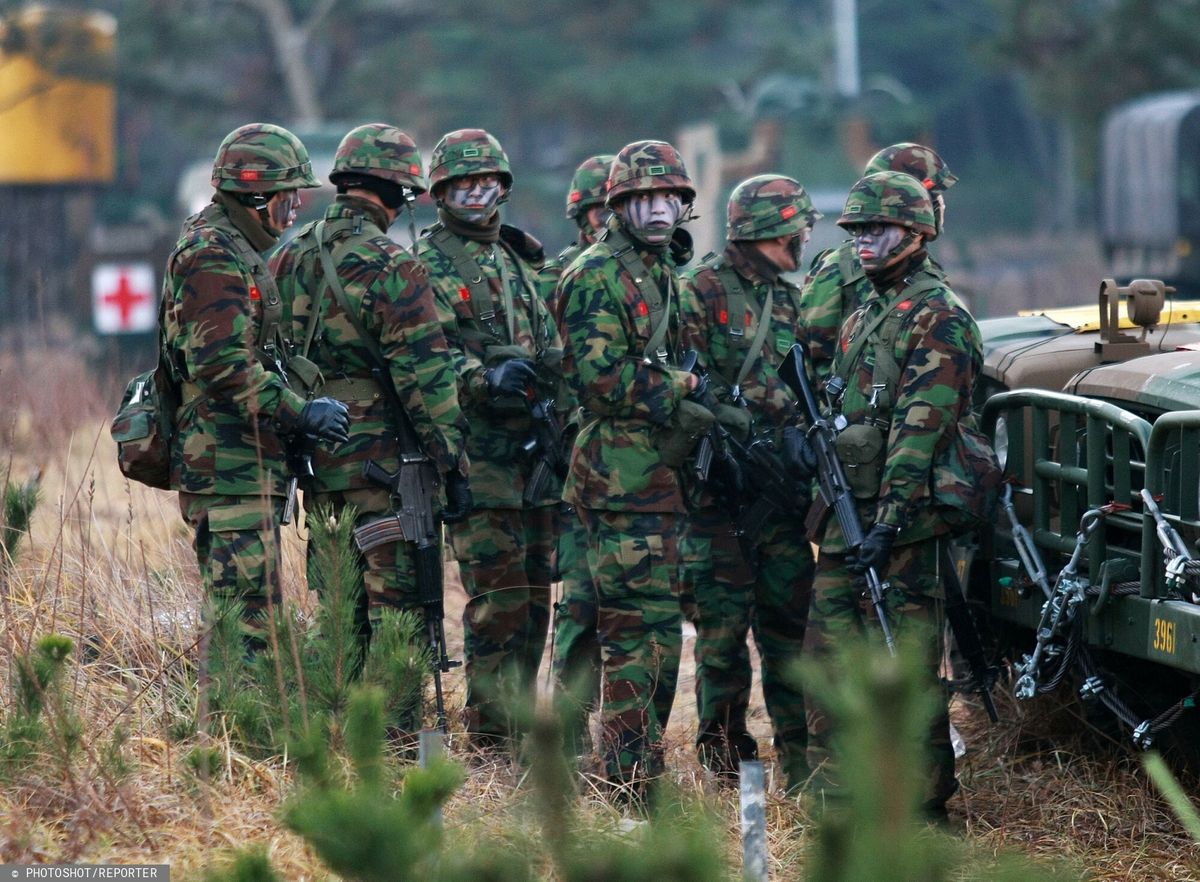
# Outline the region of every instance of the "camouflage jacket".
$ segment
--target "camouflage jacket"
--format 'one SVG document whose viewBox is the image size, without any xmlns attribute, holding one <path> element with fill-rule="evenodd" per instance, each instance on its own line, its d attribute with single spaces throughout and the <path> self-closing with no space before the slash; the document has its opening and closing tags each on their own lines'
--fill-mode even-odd
<svg viewBox="0 0 1200 882">
<path fill-rule="evenodd" d="M 804 347 L 815 389 L 820 390 L 829 376 L 841 328 L 845 321 L 874 294 L 874 289 L 864 273 L 853 247 L 853 240 L 848 239 L 835 248 L 825 250 L 815 256 L 803 283 L 800 304 L 801 321 L 797 328 L 797 341 Z M 933 272 L 942 276 L 941 267 L 931 257 L 929 262 Z"/>
<path fill-rule="evenodd" d="M 166 266 L 164 335 L 167 356 L 182 384 L 182 405 L 177 416 L 178 432 L 172 448 L 172 486 L 190 493 L 239 496 L 284 495 L 286 488 L 286 470 L 280 433 L 293 429 L 306 401 L 288 388 L 280 374 L 263 366 L 263 355 L 258 346 L 265 301 L 279 300 L 273 281 L 252 240 L 265 248 L 273 243 L 248 210 L 226 198 L 209 205 L 187 220 Z"/>
<path fill-rule="evenodd" d="M 372 336 L 386 362 L 401 405 L 409 417 L 423 449 L 441 473 L 465 466 L 464 452 L 466 424 L 459 406 L 450 352 L 440 324 L 426 268 L 386 234 L 386 215 L 370 201 L 340 194 L 324 214 L 325 238 L 348 301 L 366 332 Z M 350 408 L 350 440 L 339 445 L 318 444 L 314 457 L 315 487 L 319 492 L 372 486 L 361 474 L 364 461 L 374 460 L 390 472 L 399 466 L 394 416 L 387 398 L 373 378 L 374 360 L 330 289 L 323 284 L 315 222 L 307 225 L 274 255 L 271 264 L 284 304 L 293 344 L 301 352 L 309 335 L 314 295 L 321 301 L 307 356 L 320 369 L 326 385 L 316 392 L 340 399 Z"/>
<path fill-rule="evenodd" d="M 881 482 L 878 499 L 860 507 L 865 527 L 878 522 L 901 528 L 900 544 L 942 533 L 930 505 L 933 461 L 936 453 L 946 444 L 958 421 L 969 413 L 974 380 L 982 366 L 981 332 L 970 312 L 949 287 L 932 261 L 927 258 L 915 271 L 889 290 L 875 292 L 845 323 L 832 372 L 848 376 L 848 386 L 840 408 L 850 425 L 865 425 L 872 417 L 883 421 L 885 437 Z M 894 399 L 890 407 L 871 408 L 874 352 L 870 344 L 862 347 L 853 365 L 841 363 L 843 355 L 853 346 L 857 336 L 890 303 L 901 318 L 892 353 L 900 372 L 897 388 L 888 394 Z M 844 551 L 844 541 L 835 519 L 829 518 L 821 545 L 822 550 Z M 910 300 L 901 295 L 929 279 L 935 282 L 933 289 Z"/>
<path fill-rule="evenodd" d="M 454 236 L 476 264 L 491 293 L 494 316 L 484 321 L 476 321 L 468 281 L 459 274 L 452 255 L 438 248 L 431 238 L 443 229 L 440 224 L 423 233 L 416 253 L 429 266 L 439 318 L 450 349 L 458 382 L 459 401 L 470 426 L 466 446 L 472 468 L 470 485 L 478 508 L 521 508 L 524 485 L 533 468 L 521 448 L 532 436 L 533 424 L 525 403 L 514 399 L 492 401 L 485 378 L 489 348 L 518 346 L 524 357 L 539 361 L 539 392 L 557 391 L 561 367 L 553 366 L 554 356 L 561 356 L 561 339 L 546 304 L 553 278 L 542 271 L 543 261 L 530 250 L 524 257 L 502 240 L 494 243 Z M 540 504 L 553 504 L 561 497 L 561 484 L 555 479 L 549 480 Z M 499 260 L 502 264 L 513 306 L 511 316 L 506 310 Z"/>
<path fill-rule="evenodd" d="M 798 318 L 799 289 L 780 277 L 773 281 L 765 277 L 740 243 L 729 243 L 721 256 L 706 260 L 685 274 L 681 339 L 681 350 L 697 349 L 700 364 L 709 372 L 710 386 L 720 403 L 733 403 L 730 390 L 753 343 L 768 291 L 772 293 L 772 305 L 767 332 L 760 351 L 756 354 L 740 387 L 742 397 L 752 416 L 755 430 L 778 430 L 796 418 L 798 405 L 776 372 L 795 341 Z M 736 274 L 745 295 L 746 310 L 744 316 L 733 316 L 729 308 L 729 297 L 718 271 L 727 267 Z"/>
<path fill-rule="evenodd" d="M 692 385 L 687 373 L 647 357 L 646 347 L 654 331 L 649 309 L 633 278 L 614 255 L 616 248 L 632 247 L 612 219 L 607 235 L 577 258 L 565 272 L 561 284 L 566 335 L 564 369 L 574 387 L 587 419 L 575 443 L 563 498 L 584 508 L 654 512 L 684 512 L 686 507 L 677 471 L 662 463 L 655 437 L 668 424 L 679 402 L 686 397 Z M 666 301 L 667 288 L 672 288 L 670 330 L 665 344 L 668 352 L 676 352 L 679 328 L 679 282 L 665 256 L 637 249 L 647 273 Z"/>
</svg>

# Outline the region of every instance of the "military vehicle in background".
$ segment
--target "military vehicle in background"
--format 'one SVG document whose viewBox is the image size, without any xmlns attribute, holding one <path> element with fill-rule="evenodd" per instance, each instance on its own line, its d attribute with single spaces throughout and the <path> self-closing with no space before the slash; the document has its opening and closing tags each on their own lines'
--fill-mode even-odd
<svg viewBox="0 0 1200 882">
<path fill-rule="evenodd" d="M 1160 747 L 1162 736 L 1177 723 L 1196 732 L 1192 709 L 1200 684 L 1200 564 L 1195 544 L 1200 535 L 1200 302 L 1178 300 L 1162 281 L 1138 280 L 1125 287 L 1105 279 L 1097 307 L 1057 310 L 979 322 L 985 338 L 985 364 L 977 400 L 1007 476 L 1006 501 L 994 527 L 983 535 L 967 581 L 969 598 L 981 608 L 1013 665 L 1015 695 L 1024 699 L 1060 689 L 1074 689 L 1087 704 L 1109 709 L 1138 748 Z"/>
<path fill-rule="evenodd" d="M 1162 279 L 1189 296 L 1200 295 L 1200 89 L 1153 94 L 1121 105 L 1108 115 L 1103 129 L 1100 162 L 1099 200 L 1101 209 L 1101 241 L 1111 274 L 1117 278 L 1152 277 Z"/>
</svg>

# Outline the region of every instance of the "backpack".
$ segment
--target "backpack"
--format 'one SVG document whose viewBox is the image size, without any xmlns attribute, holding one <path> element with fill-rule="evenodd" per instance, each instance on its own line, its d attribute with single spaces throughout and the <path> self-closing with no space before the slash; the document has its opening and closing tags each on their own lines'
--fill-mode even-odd
<svg viewBox="0 0 1200 882">
<path fill-rule="evenodd" d="M 176 414 L 181 402 L 181 391 L 169 368 L 165 357 L 162 333 L 165 304 L 165 296 L 160 304 L 159 317 L 158 362 L 154 369 L 137 375 L 127 384 L 121 403 L 110 427 L 110 432 L 117 445 L 118 466 L 125 477 L 158 489 L 171 489 L 171 448 L 176 429 Z"/>
</svg>

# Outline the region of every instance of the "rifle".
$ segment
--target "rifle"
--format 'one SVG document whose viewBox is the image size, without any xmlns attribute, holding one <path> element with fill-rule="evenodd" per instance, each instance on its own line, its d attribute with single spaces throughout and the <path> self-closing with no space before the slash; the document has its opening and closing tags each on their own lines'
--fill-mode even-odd
<svg viewBox="0 0 1200 882">
<path fill-rule="evenodd" d="M 393 504 L 393 513 L 361 525 L 354 530 L 354 540 L 363 554 L 384 543 L 404 541 L 416 544 L 415 567 L 417 595 L 422 608 L 430 649 L 436 701 L 437 727 L 444 735 L 448 730 L 441 675 L 462 663 L 449 659 L 445 644 L 443 589 L 440 546 L 440 512 L 436 510 L 435 501 L 440 483 L 434 463 L 422 450 L 410 417 L 404 409 L 388 374 L 378 365 L 372 371 L 377 383 L 384 391 L 391 408 L 400 451 L 400 465 L 395 473 L 390 473 L 372 460 L 365 461 L 362 473 L 364 478 L 388 490 Z"/>
<path fill-rule="evenodd" d="M 852 551 L 860 547 L 865 538 L 865 533 L 841 462 L 834 447 L 836 437 L 841 428 L 823 417 L 808 379 L 805 354 L 801 344 L 793 344 L 777 373 L 803 406 L 809 427 L 807 435 L 817 460 L 816 474 L 823 503 L 836 517 L 848 547 Z M 865 575 L 869 596 L 878 618 L 889 653 L 895 654 L 895 641 L 887 618 L 884 596 L 888 586 L 882 581 L 874 568 L 868 568 Z"/>
<path fill-rule="evenodd" d="M 537 399 L 532 388 L 526 397 L 533 423 L 533 431 L 522 447 L 523 452 L 532 459 L 536 457 L 532 473 L 526 482 L 522 502 L 527 506 L 533 505 L 540 497 L 550 476 L 554 475 L 561 481 L 566 479 L 569 463 L 568 454 L 564 448 L 564 433 L 556 411 L 556 399 L 550 396 Z"/>
<path fill-rule="evenodd" d="M 964 590 L 950 554 L 948 541 L 939 540 L 939 558 L 945 582 L 945 613 L 956 643 L 970 672 L 971 680 L 992 723 L 996 723 L 1000 720 L 990 692 L 1000 673 L 996 667 L 988 664 L 980 636 L 967 604 Z"/>
</svg>

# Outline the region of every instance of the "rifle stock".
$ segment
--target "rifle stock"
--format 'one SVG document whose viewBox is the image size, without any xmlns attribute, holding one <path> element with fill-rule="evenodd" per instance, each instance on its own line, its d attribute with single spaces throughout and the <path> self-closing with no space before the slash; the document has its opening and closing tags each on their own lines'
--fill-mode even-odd
<svg viewBox="0 0 1200 882">
<path fill-rule="evenodd" d="M 806 360 L 803 348 L 800 344 L 794 344 L 778 370 L 779 375 L 802 406 L 809 427 L 807 435 L 816 457 L 817 465 L 816 471 L 821 497 L 836 518 L 849 549 L 854 551 L 864 542 L 865 534 L 842 464 L 834 446 L 838 430 L 823 417 L 808 379 Z M 876 613 L 889 652 L 895 655 L 895 642 L 887 616 L 884 595 L 888 587 L 873 567 L 865 573 L 869 596 Z"/>
</svg>

